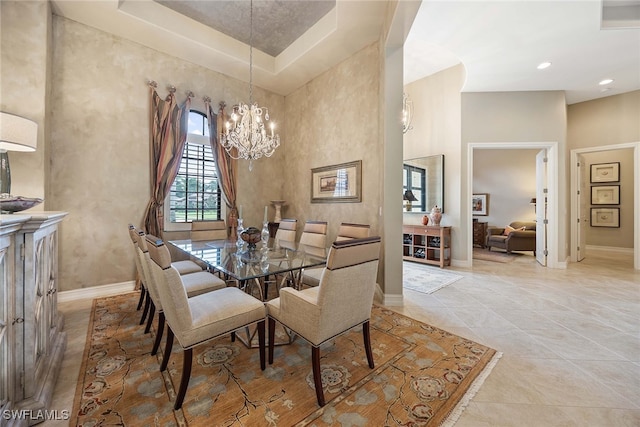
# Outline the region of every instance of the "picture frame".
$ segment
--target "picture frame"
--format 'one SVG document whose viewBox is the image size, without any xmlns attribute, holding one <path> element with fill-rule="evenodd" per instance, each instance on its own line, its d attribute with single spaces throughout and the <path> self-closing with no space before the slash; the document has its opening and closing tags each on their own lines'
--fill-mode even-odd
<svg viewBox="0 0 640 427">
<path fill-rule="evenodd" d="M 472 195 L 471 205 L 472 211 L 472 215 L 481 216 L 487 216 L 489 209 L 489 193 L 477 193 Z"/>
<path fill-rule="evenodd" d="M 311 203 L 357 203 L 362 201 L 362 160 L 315 168 L 311 169 Z"/>
<path fill-rule="evenodd" d="M 591 164 L 590 169 L 590 182 L 593 183 L 618 182 L 620 179 L 620 162 L 613 162 L 611 163 L 607 163 Z"/>
<path fill-rule="evenodd" d="M 620 208 L 608 207 L 606 208 L 591 208 L 591 221 L 590 225 L 593 227 L 599 227 L 620 228 Z"/>
<path fill-rule="evenodd" d="M 613 185 L 609 186 L 591 186 L 591 205 L 620 205 L 620 185 Z"/>
</svg>

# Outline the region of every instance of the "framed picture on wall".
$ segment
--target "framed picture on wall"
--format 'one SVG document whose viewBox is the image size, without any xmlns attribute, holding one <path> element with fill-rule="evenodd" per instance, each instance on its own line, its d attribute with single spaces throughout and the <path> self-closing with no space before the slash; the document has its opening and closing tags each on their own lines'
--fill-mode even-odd
<svg viewBox="0 0 640 427">
<path fill-rule="evenodd" d="M 487 216 L 488 212 L 489 194 L 487 193 L 478 193 L 472 195 L 472 204 L 471 202 L 472 210 L 472 215 L 483 216 Z"/>
<path fill-rule="evenodd" d="M 316 168 L 311 170 L 311 203 L 362 202 L 362 186 L 361 182 L 362 168 L 362 160 L 352 162 Z"/>
<path fill-rule="evenodd" d="M 620 185 L 614 185 L 610 186 L 591 186 L 591 205 L 620 205 Z"/>
<path fill-rule="evenodd" d="M 591 208 L 591 227 L 607 227 L 620 228 L 620 208 Z"/>
<path fill-rule="evenodd" d="M 612 163 L 608 163 L 592 164 L 590 171 L 590 179 L 591 183 L 619 182 L 620 178 L 620 162 L 614 162 Z"/>
</svg>

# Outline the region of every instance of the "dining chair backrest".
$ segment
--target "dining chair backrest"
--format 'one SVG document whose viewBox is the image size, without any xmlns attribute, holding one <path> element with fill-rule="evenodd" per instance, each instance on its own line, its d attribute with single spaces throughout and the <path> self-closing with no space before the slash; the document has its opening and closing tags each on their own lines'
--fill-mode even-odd
<svg viewBox="0 0 640 427">
<path fill-rule="evenodd" d="M 168 322 L 176 334 L 190 327 L 192 320 L 191 311 L 189 306 L 187 292 L 181 280 L 179 273 L 171 264 L 171 257 L 168 249 L 162 240 L 155 236 L 151 235 L 146 235 L 146 241 L 151 261 L 150 265 L 164 312 Z"/>
<path fill-rule="evenodd" d="M 143 268 L 138 254 L 138 250 L 137 237 L 138 231 L 134 225 L 129 224 L 128 228 L 130 237 L 134 248 L 134 252 L 135 256 L 134 259 L 138 276 L 142 282 L 146 287 L 146 278 L 144 275 Z"/>
<path fill-rule="evenodd" d="M 191 240 L 197 241 L 212 240 L 224 240 L 228 237 L 226 224 L 224 220 L 195 220 L 191 222 Z"/>
<path fill-rule="evenodd" d="M 329 251 L 326 266 L 319 282 L 316 304 L 322 308 L 322 314 L 313 343 L 319 343 L 335 335 L 368 319 L 370 315 L 376 287 L 377 274 L 381 243 L 380 237 L 376 236 L 359 239 L 352 239 L 333 243 Z"/>
<path fill-rule="evenodd" d="M 370 233 L 370 225 L 366 224 L 342 223 L 340 226 L 336 239 L 336 241 L 340 241 L 352 239 L 359 239 L 369 237 Z"/>
<path fill-rule="evenodd" d="M 317 248 L 325 248 L 326 244 L 327 222 L 323 221 L 306 221 L 300 240 L 300 244 L 309 246 Z"/>
<path fill-rule="evenodd" d="M 276 233 L 275 239 L 282 241 L 295 242 L 296 238 L 297 220 L 295 219 L 282 219 L 279 224 L 278 229 Z"/>
<path fill-rule="evenodd" d="M 138 230 L 135 237 L 137 250 L 140 261 L 146 282 L 145 281 L 146 287 L 158 311 L 162 311 L 162 306 L 155 279 L 152 273 L 151 266 L 151 261 L 144 231 Z"/>
</svg>

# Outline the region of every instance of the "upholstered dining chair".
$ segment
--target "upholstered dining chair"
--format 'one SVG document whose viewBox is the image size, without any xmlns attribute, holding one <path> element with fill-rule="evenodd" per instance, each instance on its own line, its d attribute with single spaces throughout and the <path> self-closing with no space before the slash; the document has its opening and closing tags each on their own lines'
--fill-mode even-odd
<svg viewBox="0 0 640 427">
<path fill-rule="evenodd" d="M 300 244 L 308 246 L 312 248 L 325 249 L 326 247 L 327 222 L 321 221 L 306 221 L 300 240 Z M 301 283 L 310 286 L 317 286 L 319 282 L 319 277 L 322 271 L 322 267 L 307 269 L 301 272 Z"/>
<path fill-rule="evenodd" d="M 336 237 L 336 241 L 342 241 L 369 237 L 370 233 L 370 226 L 367 224 L 341 223 Z M 313 268 L 315 269 L 309 269 L 304 271 L 302 276 L 301 283 L 307 286 L 318 286 L 322 269 Z"/>
<path fill-rule="evenodd" d="M 144 232 L 139 231 L 136 237 L 137 250 L 145 279 L 148 284 L 147 291 L 150 302 L 149 316 L 147 322 L 145 333 L 149 332 L 151 327 L 154 315 L 157 310 L 158 314 L 158 326 L 154 343 L 151 354 L 155 355 L 159 346 L 164 331 L 165 319 L 163 309 L 157 289 L 157 280 L 153 275 L 150 265 L 151 261 L 149 255 L 146 237 Z M 211 274 L 205 271 L 202 271 L 183 275 L 183 284 L 189 298 L 194 296 L 220 289 L 226 287 L 226 282 Z"/>
<path fill-rule="evenodd" d="M 129 224 L 128 228 L 130 237 L 134 247 L 135 259 L 137 274 L 141 284 L 141 294 L 137 309 L 139 310 L 144 300 L 144 308 L 139 325 L 143 325 L 150 309 L 151 300 L 148 294 L 147 285 L 141 263 L 137 251 L 137 237 L 140 231 L 134 225 Z M 171 263 L 182 274 L 186 274 L 200 272 L 203 270 L 201 266 L 190 260 L 182 260 Z"/>
<path fill-rule="evenodd" d="M 224 240 L 228 237 L 226 224 L 224 220 L 196 220 L 191 222 L 191 229 L 190 238 L 195 241 L 214 240 Z"/>
<path fill-rule="evenodd" d="M 258 326 L 259 349 L 261 370 L 265 370 L 265 319 L 266 311 L 262 302 L 237 288 L 230 287 L 188 298 L 182 278 L 171 265 L 169 252 L 161 240 L 154 240 L 152 236 L 146 236 L 151 261 L 151 269 L 157 284 L 168 327 L 166 344 L 160 370 L 166 370 L 172 350 L 174 336 L 183 349 L 183 368 L 179 387 L 174 405 L 175 411 L 181 408 L 189 382 L 192 364 L 193 348 L 220 336 L 231 334 L 234 339 L 236 330 L 257 322 Z"/>
<path fill-rule="evenodd" d="M 296 242 L 297 219 L 282 219 L 279 224 L 278 230 L 276 232 L 275 238 L 277 241 L 292 242 Z"/>
<path fill-rule="evenodd" d="M 357 326 L 362 325 L 365 351 L 370 369 L 375 367 L 371 348 L 369 323 L 376 283 L 380 246 L 380 236 L 367 238 L 334 242 L 330 248 L 326 266 L 322 273 L 319 286 L 298 291 L 292 288 L 282 288 L 279 297 L 266 303 L 267 310 L 269 337 L 269 363 L 273 364 L 273 356 L 276 320 L 312 345 L 312 368 L 317 400 L 320 406 L 324 406 L 325 402 L 321 379 L 320 346 L 339 335 Z"/>
<path fill-rule="evenodd" d="M 336 241 L 339 241 L 351 239 L 357 239 L 367 237 L 370 235 L 370 225 L 366 224 L 342 223 L 339 228 L 336 239 Z"/>
</svg>

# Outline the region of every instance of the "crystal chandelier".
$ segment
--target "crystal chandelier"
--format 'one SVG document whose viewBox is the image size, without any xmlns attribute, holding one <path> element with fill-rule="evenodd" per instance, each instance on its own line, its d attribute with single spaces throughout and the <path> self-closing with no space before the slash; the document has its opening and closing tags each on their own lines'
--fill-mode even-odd
<svg viewBox="0 0 640 427">
<path fill-rule="evenodd" d="M 403 101 L 402 116 L 403 134 L 414 128 L 411 124 L 413 113 L 413 102 L 406 93 L 403 93 Z"/>
<path fill-rule="evenodd" d="M 269 135 L 265 129 L 265 122 L 269 121 L 269 113 L 267 108 L 259 107 L 257 103 L 253 102 L 252 84 L 253 22 L 253 0 L 251 0 L 250 9 L 250 39 L 249 44 L 250 50 L 249 85 L 249 104 L 244 103 L 234 106 L 230 121 L 226 122 L 226 132 L 221 133 L 221 143 L 232 158 L 249 160 L 249 170 L 252 170 L 252 161 L 264 156 L 270 157 L 280 145 L 280 136 L 274 133 L 275 124 L 271 121 Z"/>
</svg>

